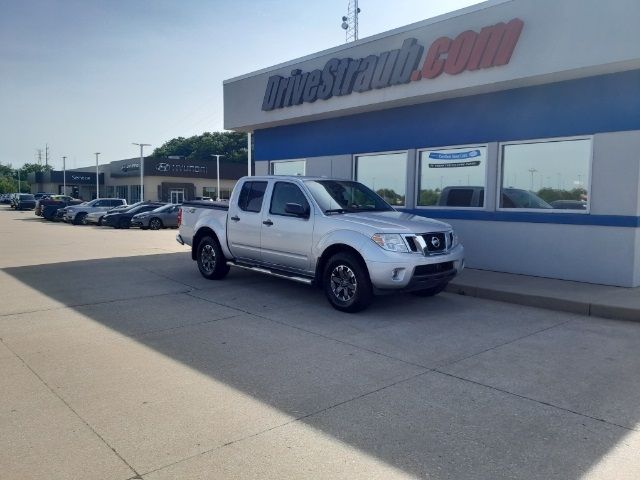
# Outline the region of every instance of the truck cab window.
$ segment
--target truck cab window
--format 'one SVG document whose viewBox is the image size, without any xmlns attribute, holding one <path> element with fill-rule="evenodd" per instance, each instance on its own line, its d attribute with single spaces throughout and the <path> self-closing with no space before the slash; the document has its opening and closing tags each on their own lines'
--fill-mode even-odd
<svg viewBox="0 0 640 480">
<path fill-rule="evenodd" d="M 277 182 L 274 187 L 271 202 L 270 213 L 272 214 L 290 216 L 285 210 L 287 203 L 294 203 L 302 205 L 305 209 L 309 210 L 309 205 L 304 195 L 299 188 L 299 187 L 292 183 L 284 182 Z"/>
<path fill-rule="evenodd" d="M 238 201 L 238 205 L 241 210 L 251 212 L 260 212 L 265 191 L 267 186 L 267 182 L 245 182 L 242 187 Z"/>
</svg>

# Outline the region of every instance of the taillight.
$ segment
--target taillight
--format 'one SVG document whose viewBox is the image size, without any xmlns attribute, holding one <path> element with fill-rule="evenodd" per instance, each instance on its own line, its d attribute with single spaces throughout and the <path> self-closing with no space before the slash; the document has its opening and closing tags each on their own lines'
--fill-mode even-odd
<svg viewBox="0 0 640 480">
<path fill-rule="evenodd" d="M 178 226 L 181 226 L 182 218 L 182 208 L 179 208 L 178 213 L 177 220 Z"/>
</svg>

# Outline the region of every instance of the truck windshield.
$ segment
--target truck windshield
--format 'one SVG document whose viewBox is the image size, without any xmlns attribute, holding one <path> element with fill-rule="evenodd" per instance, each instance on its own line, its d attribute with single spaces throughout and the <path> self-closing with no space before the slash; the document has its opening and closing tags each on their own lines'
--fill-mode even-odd
<svg viewBox="0 0 640 480">
<path fill-rule="evenodd" d="M 305 184 L 320 207 L 326 213 L 343 213 L 363 211 L 390 211 L 394 209 L 374 192 L 365 186 L 357 182 L 352 181 L 332 180 L 306 180 Z"/>
</svg>

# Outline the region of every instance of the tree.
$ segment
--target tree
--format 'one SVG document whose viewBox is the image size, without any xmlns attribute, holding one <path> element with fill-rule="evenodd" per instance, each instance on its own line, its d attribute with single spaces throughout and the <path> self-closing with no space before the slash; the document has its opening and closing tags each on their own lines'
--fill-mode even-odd
<svg viewBox="0 0 640 480">
<path fill-rule="evenodd" d="M 27 192 L 30 190 L 30 186 L 27 180 L 27 174 L 35 172 L 43 172 L 52 170 L 52 166 L 45 166 L 38 164 L 27 163 L 17 169 L 13 168 L 11 165 L 4 165 L 0 164 L 0 193 L 14 193 L 18 188 L 18 173 L 19 171 L 20 183 L 20 192 Z"/>
<path fill-rule="evenodd" d="M 223 155 L 222 161 L 226 162 L 243 163 L 247 163 L 247 137 L 246 133 L 236 132 L 206 132 L 201 135 L 193 136 L 188 138 L 178 137 L 170 140 L 161 146 L 155 149 L 152 155 L 158 157 L 178 156 L 197 161 L 212 160 L 211 154 L 216 154 Z"/>
</svg>

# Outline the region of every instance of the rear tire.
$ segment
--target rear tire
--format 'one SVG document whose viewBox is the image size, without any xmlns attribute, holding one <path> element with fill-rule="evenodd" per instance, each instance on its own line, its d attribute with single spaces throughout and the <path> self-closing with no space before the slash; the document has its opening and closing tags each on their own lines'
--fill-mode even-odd
<svg viewBox="0 0 640 480">
<path fill-rule="evenodd" d="M 203 277 L 212 280 L 219 280 L 224 278 L 228 273 L 230 268 L 227 263 L 218 241 L 214 238 L 210 236 L 205 236 L 200 241 L 197 248 L 196 260 L 199 270 Z"/>
<path fill-rule="evenodd" d="M 361 260 L 352 254 L 345 252 L 341 252 L 332 256 L 326 264 L 323 275 L 323 287 L 327 298 L 332 306 L 338 310 L 349 313 L 354 313 L 362 310 L 369 306 L 373 299 L 373 291 L 371 282 L 367 271 Z"/>
<path fill-rule="evenodd" d="M 440 293 L 445 290 L 445 289 L 449 282 L 444 282 L 444 283 L 437 285 L 434 287 L 429 288 L 410 292 L 411 294 L 422 297 L 429 297 L 434 296 Z"/>
</svg>

